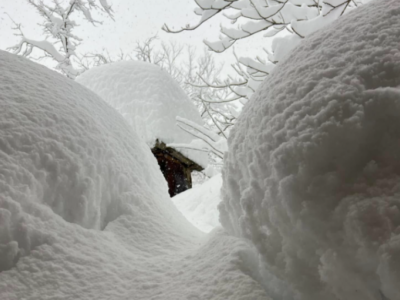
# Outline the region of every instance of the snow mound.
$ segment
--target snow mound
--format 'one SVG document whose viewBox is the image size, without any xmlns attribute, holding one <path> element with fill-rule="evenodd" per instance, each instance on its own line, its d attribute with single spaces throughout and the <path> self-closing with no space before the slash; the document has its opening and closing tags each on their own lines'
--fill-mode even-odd
<svg viewBox="0 0 400 300">
<path fill-rule="evenodd" d="M 92 229 L 103 229 L 107 224 L 123 214 L 131 214 L 144 213 L 148 215 L 158 215 L 154 207 L 181 216 L 165 204 L 169 202 L 166 185 L 155 159 L 144 142 L 139 139 L 118 113 L 95 94 L 83 87 L 19 57 L 0 52 L 0 146 L 0 253 L 11 257 L 0 255 L 4 268 L 8 268 L 19 252 L 28 252 L 38 243 L 43 243 L 43 238 L 36 226 L 27 229 L 26 219 L 37 215 L 41 218 L 50 218 L 52 211 L 67 221 Z"/>
<path fill-rule="evenodd" d="M 400 138 L 400 0 L 385 0 L 372 2 L 344 16 L 330 28 L 306 38 L 264 82 L 244 110 L 229 139 L 229 150 L 223 172 L 224 183 L 222 188 L 221 223 L 228 231 L 251 240 L 260 253 L 260 269 L 267 289 L 275 299 L 350 299 L 354 300 L 377 299 L 400 299 Z"/>
<path fill-rule="evenodd" d="M 245 243 L 220 231 L 206 237 L 187 222 L 170 201 L 165 181 L 148 147 L 117 112 L 91 91 L 64 77 L 24 58 L 0 50 L 0 299 L 14 300 L 65 299 L 246 299 L 268 299 L 257 281 L 249 276 L 248 265 L 254 263 L 254 252 Z"/>
<path fill-rule="evenodd" d="M 90 69 L 79 77 L 77 81 L 96 93 L 119 112 L 135 130 L 138 135 L 152 148 L 157 139 L 167 144 L 173 143 L 184 144 L 189 144 L 193 141 L 194 137 L 182 130 L 176 124 L 176 117 L 182 117 L 201 125 L 202 121 L 199 112 L 175 80 L 166 72 L 154 64 L 138 61 L 121 61 Z M 201 165 L 206 167 L 208 156 L 202 152 L 184 149 L 178 149 L 184 155 Z"/>
<path fill-rule="evenodd" d="M 221 174 L 217 174 L 203 183 L 173 197 L 171 199 L 180 212 L 197 228 L 204 232 L 209 232 L 220 225 L 219 220 L 219 212 L 217 207 L 220 202 L 220 191 L 222 184 L 222 178 Z"/>
<path fill-rule="evenodd" d="M 0 155 L 1 189 L 5 202 L 9 198 L 16 200 L 22 207 L 34 203 L 46 205 L 67 221 L 79 224 L 86 228 L 100 229 L 130 207 L 135 202 L 149 209 L 156 199 L 165 199 L 166 184 L 159 172 L 156 162 L 146 146 L 115 111 L 96 95 L 88 90 L 59 76 L 55 77 L 52 72 L 45 72 L 30 63 L 15 56 L 1 52 L 0 97 Z M 129 143 L 125 136 L 131 136 Z M 38 73 L 43 76 L 38 79 Z"/>
</svg>

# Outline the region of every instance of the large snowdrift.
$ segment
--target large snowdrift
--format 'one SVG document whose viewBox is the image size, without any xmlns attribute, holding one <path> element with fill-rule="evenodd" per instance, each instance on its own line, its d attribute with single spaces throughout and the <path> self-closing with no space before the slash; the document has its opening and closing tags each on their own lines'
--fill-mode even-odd
<svg viewBox="0 0 400 300">
<path fill-rule="evenodd" d="M 182 130 L 176 124 L 176 118 L 181 117 L 201 125 L 202 121 L 199 112 L 175 80 L 165 71 L 153 64 L 139 61 L 121 61 L 90 69 L 79 77 L 77 81 L 97 94 L 124 116 L 124 117 L 142 139 L 152 148 L 157 139 L 167 144 L 175 143 L 180 144 L 189 144 L 193 141 L 194 137 Z M 208 157 L 204 152 L 182 149 L 178 149 L 185 155 L 202 166 L 206 166 Z"/>
<path fill-rule="evenodd" d="M 242 242 L 219 231 L 206 237 L 183 218 L 170 201 L 166 184 L 154 158 L 146 145 L 117 112 L 86 88 L 56 73 L 23 58 L 0 51 L 0 299 L 10 300 L 25 299 L 208 299 L 267 299 L 260 285 L 245 273 L 250 272 L 246 268 L 252 261 L 252 251 Z"/>
<path fill-rule="evenodd" d="M 224 169 L 223 202 L 220 207 L 222 224 L 229 231 L 252 241 L 260 253 L 260 267 L 266 287 L 276 299 L 348 299 L 355 300 L 378 299 L 400 299 L 400 53 L 400 0 L 385 0 L 372 2 L 344 16 L 331 27 L 306 39 L 271 74 L 245 108 L 229 139 L 230 148 Z"/>
<path fill-rule="evenodd" d="M 0 109 L 1 135 L 0 167 L 2 187 L 2 192 L 23 205 L 28 202 L 45 204 L 67 221 L 79 224 L 86 228 L 100 229 L 124 212 L 139 209 L 151 211 L 155 203 L 165 203 L 167 187 L 154 158 L 146 146 L 120 117 L 118 113 L 92 92 L 59 76 L 54 77 L 53 72 L 44 72 L 38 67 L 16 57 L 1 53 L 1 96 Z"/>
</svg>

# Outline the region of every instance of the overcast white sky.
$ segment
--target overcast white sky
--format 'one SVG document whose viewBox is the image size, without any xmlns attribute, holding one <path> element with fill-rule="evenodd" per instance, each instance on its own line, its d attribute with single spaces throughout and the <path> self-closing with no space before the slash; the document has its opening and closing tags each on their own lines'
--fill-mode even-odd
<svg viewBox="0 0 400 300">
<path fill-rule="evenodd" d="M 198 17 L 192 12 L 196 5 L 193 0 L 108 0 L 114 11 L 115 22 L 106 16 L 106 13 L 97 17 L 104 23 L 95 27 L 87 22 L 79 22 L 80 28 L 74 32 L 84 40 L 78 49 L 78 53 L 99 52 L 104 48 L 113 54 L 121 49 L 126 52 L 131 51 L 137 41 L 142 41 L 158 33 L 160 40 L 174 40 L 184 44 L 192 45 L 201 51 L 204 46 L 203 39 L 215 40 L 219 35 L 219 27 L 221 22 L 228 24 L 226 18 L 220 17 L 203 25 L 195 31 L 184 32 L 179 34 L 168 34 L 160 29 L 165 22 L 170 26 L 178 28 L 188 23 L 194 24 Z M 18 42 L 18 37 L 14 36 L 11 29 L 13 25 L 7 14 L 11 16 L 15 22 L 22 24 L 25 35 L 33 39 L 43 39 L 40 28 L 37 24 L 41 19 L 35 10 L 24 0 L 0 0 L 0 49 L 4 49 Z M 254 54 L 261 50 L 259 44 L 246 40 L 235 45 L 238 55 L 245 55 Z M 220 54 L 218 59 L 231 61 L 232 55 Z"/>
</svg>

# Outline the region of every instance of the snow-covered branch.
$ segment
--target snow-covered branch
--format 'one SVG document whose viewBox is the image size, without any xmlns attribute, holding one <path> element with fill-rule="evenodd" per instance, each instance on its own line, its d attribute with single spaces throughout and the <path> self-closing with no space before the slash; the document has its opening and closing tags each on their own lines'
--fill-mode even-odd
<svg viewBox="0 0 400 300">
<path fill-rule="evenodd" d="M 26 36 L 21 29 L 21 25 L 13 21 L 15 25 L 16 35 L 20 37 L 20 41 L 15 45 L 7 48 L 14 53 L 29 57 L 35 48 L 43 52 L 45 56 L 51 58 L 57 62 L 57 69 L 73 80 L 80 72 L 73 65 L 73 57 L 76 57 L 76 48 L 82 41 L 78 36 L 74 34 L 74 29 L 79 25 L 70 18 L 76 12 L 81 12 L 85 20 L 93 24 L 93 25 L 102 23 L 94 19 L 91 14 L 91 10 L 96 9 L 102 9 L 112 18 L 112 11 L 111 7 L 106 0 L 99 0 L 100 6 L 93 0 L 72 0 L 64 4 L 56 0 L 49 1 L 37 0 L 27 0 L 43 19 L 43 23 L 39 24 L 43 29 L 45 36 L 45 40 L 38 40 L 32 39 Z"/>
<path fill-rule="evenodd" d="M 197 147 L 196 150 L 201 151 L 205 151 L 203 150 L 209 151 L 221 159 L 223 158 L 223 155 L 226 150 L 226 139 L 222 141 L 222 137 L 207 129 L 189 120 L 183 118 L 177 117 L 177 126 L 190 134 L 201 140 L 205 143 L 206 148 L 202 147 L 202 148 Z M 178 146 L 181 148 L 193 148 L 193 146 L 189 144 L 175 145 L 173 146 Z"/>
<path fill-rule="evenodd" d="M 328 0 L 322 1 L 304 0 L 204 0 L 195 0 L 197 6 L 194 12 L 201 19 L 194 25 L 188 25 L 176 30 L 164 25 L 163 30 L 170 33 L 178 33 L 183 31 L 194 30 L 218 14 L 223 13 L 223 16 L 231 21 L 232 26 L 220 26 L 221 37 L 215 41 L 205 40 L 204 43 L 214 52 L 221 53 L 232 47 L 237 41 L 248 38 L 254 35 L 262 34 L 264 38 L 276 37 L 272 45 L 272 53 L 265 49 L 260 49 L 260 53 L 256 58 L 242 57 L 237 57 L 237 62 L 233 65 L 233 69 L 241 79 L 242 84 L 230 84 L 229 89 L 239 97 L 249 99 L 259 84 L 272 70 L 277 62 L 292 49 L 305 37 L 317 30 L 329 24 L 345 13 L 368 0 Z M 219 88 L 208 83 L 208 88 Z M 283 32 L 290 33 L 283 36 L 278 34 Z"/>
</svg>

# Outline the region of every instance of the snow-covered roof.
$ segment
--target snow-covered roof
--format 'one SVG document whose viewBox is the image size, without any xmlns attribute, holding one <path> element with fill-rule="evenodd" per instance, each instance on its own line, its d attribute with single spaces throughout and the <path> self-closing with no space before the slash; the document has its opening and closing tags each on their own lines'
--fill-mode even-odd
<svg viewBox="0 0 400 300">
<path fill-rule="evenodd" d="M 231 232 L 251 240 L 260 252 L 260 267 L 267 290 L 277 299 L 398 299 L 400 294 L 400 87 L 400 1 L 396 0 L 374 1 L 343 16 L 331 26 L 306 38 L 267 78 L 245 108 L 230 136 L 229 149 L 224 168 L 223 201 L 220 207 L 222 225 Z"/>
<path fill-rule="evenodd" d="M 77 78 L 78 82 L 95 92 L 119 112 L 120 112 L 137 133 L 150 147 L 154 146 L 157 139 L 167 144 L 173 143 L 184 144 L 190 144 L 195 138 L 179 128 L 176 124 L 176 118 L 180 117 L 188 119 L 198 124 L 203 124 L 199 113 L 195 106 L 173 78 L 165 71 L 153 64 L 139 61 L 121 61 L 92 68 Z M 202 152 L 184 149 L 179 149 L 184 155 L 203 166 L 207 166 L 207 155 Z"/>
<path fill-rule="evenodd" d="M 173 299 L 257 299 L 264 300 L 268 299 L 260 285 L 244 272 L 243 253 L 249 256 L 251 250 L 245 243 L 220 231 L 206 238 L 182 217 L 170 201 L 165 181 L 153 156 L 146 145 L 119 114 L 91 91 L 55 72 L 21 57 L 0 50 L 0 299 L 12 300 L 17 299 L 37 300 L 48 299 L 95 299 L 99 300 L 118 299 L 156 300 Z"/>
</svg>

